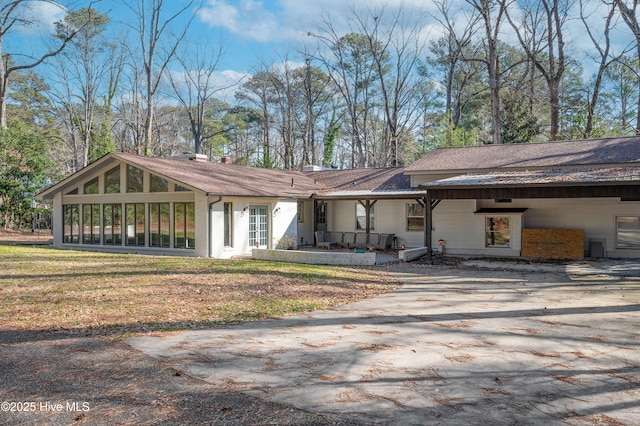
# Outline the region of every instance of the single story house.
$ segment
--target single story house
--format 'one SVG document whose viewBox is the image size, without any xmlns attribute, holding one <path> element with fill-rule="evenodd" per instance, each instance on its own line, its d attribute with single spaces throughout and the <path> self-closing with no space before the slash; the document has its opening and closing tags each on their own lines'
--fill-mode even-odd
<svg viewBox="0 0 640 426">
<path fill-rule="evenodd" d="M 175 158 L 154 158 L 112 152 L 42 192 L 38 198 L 52 200 L 53 246 L 124 252 L 226 258 L 250 253 L 253 248 L 290 248 L 314 244 L 314 231 L 332 231 L 394 234 L 396 247 L 442 247 L 446 253 L 467 255 L 556 257 L 558 247 L 571 246 L 582 254 L 632 258 L 640 257 L 640 137 L 634 137 L 515 145 L 491 145 L 475 147 L 434 149 L 407 168 L 324 170 L 311 167 L 302 171 L 283 171 L 209 162 L 201 155 L 186 155 Z"/>
</svg>

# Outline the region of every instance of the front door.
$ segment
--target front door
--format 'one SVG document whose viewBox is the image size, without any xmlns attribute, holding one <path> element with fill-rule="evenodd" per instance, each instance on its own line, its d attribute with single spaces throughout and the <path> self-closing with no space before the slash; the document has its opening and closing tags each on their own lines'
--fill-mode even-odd
<svg viewBox="0 0 640 426">
<path fill-rule="evenodd" d="M 268 236 L 269 232 L 268 213 L 268 206 L 250 206 L 249 209 L 250 214 L 249 219 L 249 244 L 251 248 L 255 247 L 262 248 L 268 248 Z"/>
<path fill-rule="evenodd" d="M 315 207 L 315 231 L 327 231 L 327 202 L 316 202 Z"/>
</svg>

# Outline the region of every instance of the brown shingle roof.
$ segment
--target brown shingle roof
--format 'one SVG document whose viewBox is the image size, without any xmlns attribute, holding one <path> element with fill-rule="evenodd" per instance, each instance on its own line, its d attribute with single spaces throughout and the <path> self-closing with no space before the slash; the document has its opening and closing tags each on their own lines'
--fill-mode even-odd
<svg viewBox="0 0 640 426">
<path fill-rule="evenodd" d="M 311 178 L 300 172 L 289 172 L 279 170 L 200 161 L 179 160 L 147 157 L 129 154 L 115 153 L 113 155 L 127 162 L 149 170 L 154 173 L 173 179 L 187 186 L 193 187 L 212 195 L 281 197 L 281 196 L 308 197 L 312 193 L 320 190 L 320 186 Z"/>
<path fill-rule="evenodd" d="M 410 177 L 405 175 L 402 168 L 364 168 L 360 169 L 332 170 L 309 172 L 303 173 L 318 182 L 322 187 L 322 193 L 340 191 L 361 191 L 365 190 L 372 191 L 397 190 L 403 190 L 410 189 Z"/>
<path fill-rule="evenodd" d="M 640 181 L 640 166 L 587 168 L 532 170 L 508 171 L 497 171 L 481 173 L 471 173 L 426 183 L 420 187 L 426 189 L 454 189 L 488 187 L 535 186 L 539 185 L 554 186 L 574 186 L 579 185 L 583 186 L 598 185 L 638 185 Z"/>
<path fill-rule="evenodd" d="M 286 171 L 208 162 L 154 158 L 114 152 L 114 156 L 128 162 L 179 182 L 187 186 L 193 187 L 213 195 L 262 196 L 276 196 L 308 197 L 314 194 L 328 195 L 335 192 L 348 191 L 401 191 L 410 189 L 410 178 L 404 174 L 402 168 L 333 170 L 312 172 Z"/>
<path fill-rule="evenodd" d="M 480 170 L 506 168 L 544 168 L 564 166 L 599 165 L 608 165 L 640 162 L 640 137 L 598 139 L 524 144 L 485 145 L 483 146 L 458 148 L 439 148 L 431 151 L 405 169 L 407 172 L 432 171 L 439 171 Z"/>
</svg>

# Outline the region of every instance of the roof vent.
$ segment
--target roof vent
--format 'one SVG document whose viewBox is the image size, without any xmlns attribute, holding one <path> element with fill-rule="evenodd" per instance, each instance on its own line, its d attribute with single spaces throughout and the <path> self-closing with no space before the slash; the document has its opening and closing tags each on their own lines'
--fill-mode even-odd
<svg viewBox="0 0 640 426">
<path fill-rule="evenodd" d="M 303 172 L 322 171 L 333 170 L 332 168 L 328 168 L 316 165 L 305 165 L 307 166 L 303 166 Z"/>
<path fill-rule="evenodd" d="M 208 161 L 208 157 L 204 154 L 188 153 L 182 153 L 184 154 L 169 157 L 170 159 L 179 160 L 186 160 L 202 162 L 206 162 Z"/>
</svg>

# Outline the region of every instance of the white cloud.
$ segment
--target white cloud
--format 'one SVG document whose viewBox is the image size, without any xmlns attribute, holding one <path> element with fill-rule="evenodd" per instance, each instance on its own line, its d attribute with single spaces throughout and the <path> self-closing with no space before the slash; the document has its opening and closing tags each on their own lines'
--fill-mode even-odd
<svg viewBox="0 0 640 426">
<path fill-rule="evenodd" d="M 23 35 L 46 36 L 55 32 L 55 22 L 62 20 L 66 14 L 66 10 L 59 5 L 44 1 L 38 1 L 34 2 L 26 2 L 24 7 L 20 12 L 27 22 L 32 23 L 29 25 L 21 25 L 18 29 Z"/>
<path fill-rule="evenodd" d="M 281 40 L 285 38 L 281 35 L 281 29 L 278 22 L 278 18 L 274 12 L 265 8 L 262 2 L 253 0 L 241 0 L 238 2 L 232 2 L 228 0 L 209 0 L 206 5 L 199 12 L 199 16 L 202 21 L 212 27 L 221 27 L 232 33 L 249 39 L 263 42 L 267 42 L 275 40 Z"/>
</svg>

